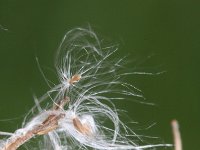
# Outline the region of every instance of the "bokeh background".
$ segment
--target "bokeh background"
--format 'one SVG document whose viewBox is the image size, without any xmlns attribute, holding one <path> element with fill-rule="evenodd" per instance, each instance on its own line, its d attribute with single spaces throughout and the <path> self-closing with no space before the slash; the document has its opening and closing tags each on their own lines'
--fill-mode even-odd
<svg viewBox="0 0 200 150">
<path fill-rule="evenodd" d="M 48 70 L 53 69 L 53 61 L 55 52 L 65 32 L 75 27 L 90 25 L 96 32 L 113 42 L 119 44 L 119 56 L 125 55 L 129 55 L 129 60 L 137 60 L 128 65 L 131 68 L 136 66 L 135 62 L 141 65 L 137 66 L 142 70 L 148 72 L 167 71 L 159 76 L 132 76 L 127 80 L 142 90 L 148 102 L 153 102 L 157 106 L 150 106 L 128 101 L 122 101 L 117 107 L 128 111 L 128 115 L 135 121 L 140 122 L 141 129 L 147 127 L 155 122 L 158 124 L 147 130 L 139 130 L 138 125 L 135 131 L 142 134 L 160 137 L 160 141 L 164 143 L 173 143 L 170 124 L 171 120 L 175 118 L 179 121 L 180 125 L 184 149 L 187 150 L 191 149 L 195 150 L 199 149 L 200 106 L 200 72 L 199 68 L 200 60 L 200 16 L 199 2 L 183 0 L 126 0 L 120 1 L 112 0 L 108 1 L 104 0 L 87 0 L 83 1 L 79 0 L 72 1 L 66 0 L 55 1 L 39 0 L 25 1 L 27 0 L 0 0 L 0 131 L 12 132 L 21 126 L 22 119 L 28 110 L 34 105 L 33 98 L 33 93 L 40 97 L 48 88 L 39 71 L 35 58 L 38 57 L 42 66 Z M 51 79 L 55 79 L 55 75 L 47 70 L 47 76 Z"/>
</svg>

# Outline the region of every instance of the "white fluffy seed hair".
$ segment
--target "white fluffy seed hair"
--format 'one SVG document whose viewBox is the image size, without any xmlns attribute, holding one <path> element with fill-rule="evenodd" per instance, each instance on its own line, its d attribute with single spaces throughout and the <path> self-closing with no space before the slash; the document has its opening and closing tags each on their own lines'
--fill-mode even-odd
<svg viewBox="0 0 200 150">
<path fill-rule="evenodd" d="M 140 91 L 133 86 L 127 83 L 121 81 L 121 77 L 125 74 L 121 73 L 123 59 L 116 60 L 110 57 L 117 51 L 117 46 L 110 46 L 102 47 L 100 41 L 95 33 L 91 29 L 83 28 L 75 28 L 66 33 L 57 51 L 55 61 L 55 66 L 59 80 L 59 84 L 53 84 L 45 78 L 46 81 L 50 88 L 50 90 L 40 98 L 35 98 L 35 105 L 24 119 L 21 129 L 12 134 L 7 133 L 6 135 L 11 136 L 6 140 L 2 140 L 0 144 L 0 148 L 9 142 L 33 129 L 37 126 L 43 123 L 48 116 L 54 114 L 64 114 L 63 118 L 59 119 L 57 129 L 52 127 L 52 131 L 41 136 L 43 136 L 38 143 L 40 149 L 57 150 L 91 149 L 108 150 L 117 150 L 122 149 L 126 150 L 131 149 L 135 149 L 139 150 L 158 147 L 170 146 L 166 144 L 148 145 L 138 145 L 137 142 L 140 136 L 138 136 L 119 119 L 118 113 L 113 102 L 119 99 L 124 99 L 123 95 L 141 97 Z M 53 105 L 58 105 L 59 101 L 67 98 L 69 99 L 68 105 L 56 111 L 51 109 Z M 136 140 L 127 138 L 131 136 L 136 138 Z M 108 96 L 113 95 L 113 98 Z"/>
</svg>

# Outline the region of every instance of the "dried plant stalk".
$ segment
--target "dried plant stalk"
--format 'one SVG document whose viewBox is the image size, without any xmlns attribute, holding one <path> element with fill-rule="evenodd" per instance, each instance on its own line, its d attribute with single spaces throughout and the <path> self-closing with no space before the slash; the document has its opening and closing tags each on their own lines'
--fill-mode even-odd
<svg viewBox="0 0 200 150">
<path fill-rule="evenodd" d="M 178 120 L 174 120 L 171 122 L 174 139 L 174 142 L 175 150 L 182 150 L 182 142 L 180 133 L 179 129 L 179 125 L 177 121 Z"/>
<path fill-rule="evenodd" d="M 50 132 L 54 130 L 58 127 L 58 123 L 59 119 L 63 118 L 66 115 L 61 113 L 57 113 L 59 114 L 53 114 L 48 116 L 42 124 L 37 126 L 33 129 L 29 131 L 24 134 L 13 139 L 8 141 L 5 145 L 2 150 L 15 150 L 35 136 L 40 135 L 48 134 Z M 64 108 L 64 107 L 68 101 L 68 98 L 62 100 L 57 104 L 53 107 L 53 110 L 58 111 Z"/>
</svg>

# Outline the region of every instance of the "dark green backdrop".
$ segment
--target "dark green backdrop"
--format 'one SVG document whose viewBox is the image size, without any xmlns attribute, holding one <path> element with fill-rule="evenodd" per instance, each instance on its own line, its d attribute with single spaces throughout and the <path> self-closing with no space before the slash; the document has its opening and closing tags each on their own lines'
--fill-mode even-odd
<svg viewBox="0 0 200 150">
<path fill-rule="evenodd" d="M 66 0 L 55 1 L 35 0 L 0 0 L 0 87 L 0 131 L 6 131 L 11 132 L 20 127 L 22 119 L 24 115 L 34 103 L 32 96 L 33 94 L 40 95 L 48 89 L 36 65 L 35 57 L 38 56 L 42 66 L 53 68 L 53 60 L 55 51 L 62 37 L 66 31 L 74 27 L 81 26 L 85 26 L 89 23 L 97 33 L 104 36 L 115 43 L 119 43 L 120 47 L 119 54 L 129 55 L 130 60 L 136 58 L 139 62 L 143 62 L 141 65 L 144 71 L 161 71 L 166 70 L 167 72 L 158 76 L 136 76 L 129 78 L 130 82 L 142 90 L 148 102 L 153 102 L 157 104 L 155 107 L 134 103 L 122 102 L 117 106 L 128 111 L 130 117 L 135 121 L 139 121 L 143 127 L 157 121 L 157 125 L 146 131 L 139 133 L 150 135 L 159 136 L 163 142 L 172 143 L 172 138 L 170 125 L 170 121 L 175 118 L 179 120 L 185 150 L 198 150 L 200 119 L 200 91 L 200 73 L 199 69 L 200 59 L 200 13 L 199 2 L 180 0 L 109 0 L 84 0 L 76 0 L 72 1 Z M 49 78 L 54 78 L 50 70 L 47 74 Z M 152 59 L 146 60 L 149 55 L 153 55 Z M 129 67 L 133 67 L 135 64 L 131 63 Z"/>
</svg>

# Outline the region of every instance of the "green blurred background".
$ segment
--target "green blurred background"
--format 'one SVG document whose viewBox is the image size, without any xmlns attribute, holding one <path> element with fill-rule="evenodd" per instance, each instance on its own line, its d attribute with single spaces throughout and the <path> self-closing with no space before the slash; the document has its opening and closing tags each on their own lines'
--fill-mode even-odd
<svg viewBox="0 0 200 150">
<path fill-rule="evenodd" d="M 21 122 L 25 114 L 34 104 L 32 96 L 34 94 L 40 96 L 48 89 L 37 67 L 35 57 L 38 57 L 42 66 L 53 69 L 53 61 L 55 52 L 65 32 L 74 27 L 90 25 L 97 33 L 104 36 L 114 43 L 119 43 L 120 46 L 119 55 L 129 55 L 129 60 L 136 59 L 141 63 L 141 68 L 145 71 L 168 71 L 158 76 L 134 76 L 128 79 L 130 82 L 142 90 L 148 102 L 152 102 L 156 104 L 154 107 L 131 102 L 124 101 L 118 104 L 118 108 L 126 109 L 130 117 L 135 121 L 140 122 L 141 128 L 157 122 L 155 126 L 147 130 L 137 132 L 147 135 L 151 135 L 160 137 L 162 142 L 167 143 L 173 143 L 172 138 L 170 122 L 174 118 L 178 119 L 180 123 L 184 149 L 187 150 L 198 150 L 200 119 L 200 91 L 200 72 L 199 68 L 200 60 L 200 2 L 181 0 L 125 0 L 121 1 L 111 0 L 99 0 L 95 1 L 91 0 L 80 1 L 76 0 L 72 1 L 66 0 L 55 1 L 35 0 L 30 1 L 22 0 L 0 0 L 0 88 L 0 131 L 5 131 L 12 132 L 21 126 Z M 54 74 L 47 70 L 47 76 L 51 79 L 55 78 Z M 130 63 L 129 68 L 134 67 L 136 63 Z M 151 59 L 145 59 L 152 55 Z"/>
</svg>

